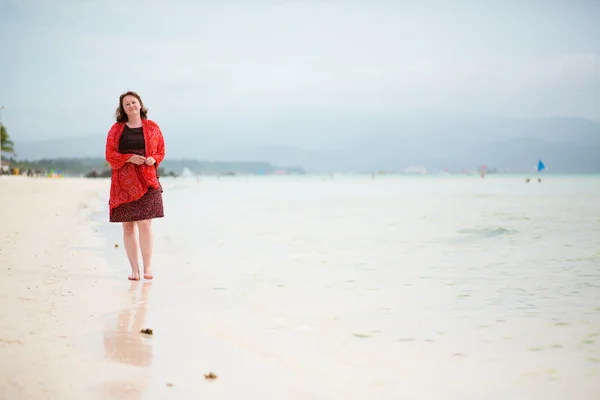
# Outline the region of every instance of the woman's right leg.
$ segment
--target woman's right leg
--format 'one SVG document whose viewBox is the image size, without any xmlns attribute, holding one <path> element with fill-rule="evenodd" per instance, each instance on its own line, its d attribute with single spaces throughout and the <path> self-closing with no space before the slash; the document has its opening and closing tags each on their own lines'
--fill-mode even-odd
<svg viewBox="0 0 600 400">
<path fill-rule="evenodd" d="M 137 235 L 135 233 L 136 222 L 131 222 L 123 222 L 123 238 L 124 244 L 129 261 L 132 269 L 132 273 L 128 279 L 133 280 L 140 280 L 140 274 L 138 256 L 138 246 Z"/>
</svg>

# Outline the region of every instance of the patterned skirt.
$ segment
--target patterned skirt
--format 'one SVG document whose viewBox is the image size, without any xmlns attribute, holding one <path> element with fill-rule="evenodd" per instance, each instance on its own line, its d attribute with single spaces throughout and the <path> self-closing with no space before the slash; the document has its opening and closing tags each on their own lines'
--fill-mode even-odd
<svg viewBox="0 0 600 400">
<path fill-rule="evenodd" d="M 164 217 L 164 212 L 162 194 L 162 187 L 157 189 L 153 188 L 149 188 L 147 192 L 140 199 L 127 203 L 121 205 L 113 209 L 112 214 L 109 219 L 110 222 L 127 222 L 144 220 Z"/>
</svg>

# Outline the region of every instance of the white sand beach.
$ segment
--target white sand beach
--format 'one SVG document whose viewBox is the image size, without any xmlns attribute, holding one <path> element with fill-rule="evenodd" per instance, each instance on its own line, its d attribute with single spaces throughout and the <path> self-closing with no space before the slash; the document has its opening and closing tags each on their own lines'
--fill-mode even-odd
<svg viewBox="0 0 600 400">
<path fill-rule="evenodd" d="M 92 249 L 102 249 L 104 238 L 94 234 L 89 222 L 91 214 L 106 201 L 108 184 L 106 180 L 72 179 L 36 179 L 10 176 L 0 178 L 0 297 L 0 399 L 79 399 L 108 398 L 101 387 L 116 389 L 139 378 L 139 371 L 109 362 L 86 351 L 84 346 L 78 346 L 76 342 L 89 333 L 98 331 L 102 314 L 117 311 L 126 304 L 126 292 L 119 290 L 114 275 L 102 254 Z"/>
</svg>

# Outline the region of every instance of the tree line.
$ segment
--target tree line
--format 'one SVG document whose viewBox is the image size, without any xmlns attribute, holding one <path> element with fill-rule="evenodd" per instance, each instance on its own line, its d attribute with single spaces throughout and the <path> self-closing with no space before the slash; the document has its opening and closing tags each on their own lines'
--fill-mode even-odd
<svg viewBox="0 0 600 400">
<path fill-rule="evenodd" d="M 158 170 L 160 176 L 179 176 L 186 168 L 194 174 L 213 175 L 233 174 L 268 175 L 284 171 L 289 174 L 305 174 L 304 170 L 300 168 L 289 168 L 279 167 L 266 162 L 229 162 L 207 161 L 184 159 L 177 159 L 173 160 L 165 159 Z M 21 160 L 11 157 L 9 160 L 11 168 L 18 168 L 24 170 L 61 171 L 69 175 L 97 177 L 110 177 L 110 167 L 104 159 L 99 157 L 43 159 L 37 160 Z"/>
</svg>

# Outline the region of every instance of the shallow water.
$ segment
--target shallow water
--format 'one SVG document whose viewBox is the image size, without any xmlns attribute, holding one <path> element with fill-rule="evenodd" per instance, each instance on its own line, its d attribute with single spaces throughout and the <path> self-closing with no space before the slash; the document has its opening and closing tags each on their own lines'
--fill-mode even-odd
<svg viewBox="0 0 600 400">
<path fill-rule="evenodd" d="M 150 285 L 134 285 L 140 296 L 123 315 L 144 309 L 141 324 L 156 330 L 152 338 L 141 341 L 130 327 L 136 350 L 119 362 L 141 364 L 151 378 L 135 398 L 161 398 L 170 393 L 176 396 L 208 394 L 222 398 L 253 393 L 263 398 L 384 399 L 564 399 L 567 395 L 582 399 L 600 399 L 600 177 L 548 176 L 539 184 L 517 176 L 459 177 L 339 177 L 331 179 L 308 177 L 242 177 L 163 180 L 166 218 L 155 221 L 155 281 Z M 120 257 L 124 277 L 127 273 L 127 262 L 122 247 L 107 249 Z M 112 224 L 107 231 L 110 241 L 120 242 L 120 228 Z M 105 334 L 115 342 L 117 327 L 117 316 Z M 203 374 L 212 370 L 220 377 L 214 382 L 205 382 Z"/>
</svg>

